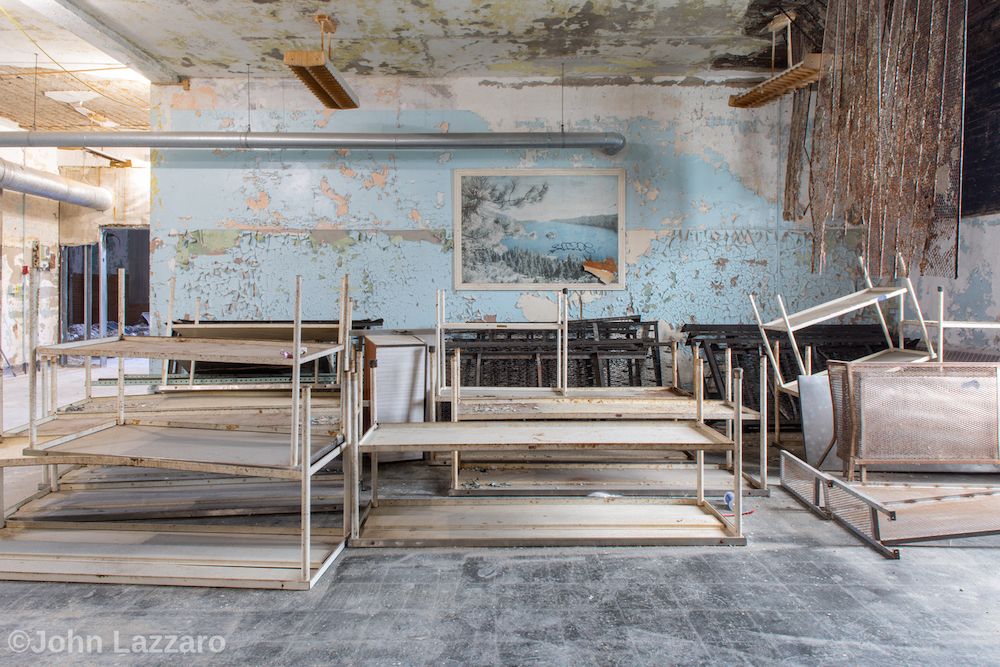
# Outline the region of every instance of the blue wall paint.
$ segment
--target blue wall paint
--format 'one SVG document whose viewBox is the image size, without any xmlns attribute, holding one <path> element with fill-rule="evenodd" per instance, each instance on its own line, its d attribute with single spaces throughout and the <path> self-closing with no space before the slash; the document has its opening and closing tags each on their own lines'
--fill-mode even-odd
<svg viewBox="0 0 1000 667">
<path fill-rule="evenodd" d="M 963 218 L 961 223 L 958 279 L 930 277 L 914 279 L 925 318 L 937 320 L 938 316 L 938 303 L 937 290 L 939 286 L 944 288 L 946 320 L 1000 322 L 1000 272 L 997 268 L 997 250 L 1000 246 L 1000 214 Z M 961 349 L 997 352 L 1000 348 L 1000 332 L 993 330 L 971 329 L 953 329 L 947 331 L 946 349 Z M 936 338 L 936 330 L 929 332 Z"/>
<path fill-rule="evenodd" d="M 624 291 L 585 294 L 587 317 L 633 312 L 670 323 L 751 321 L 747 292 L 759 292 L 771 318 L 778 289 L 795 309 L 851 291 L 856 283 L 851 243 L 832 235 L 832 255 L 824 276 L 809 273 L 811 239 L 806 228 L 781 223 L 773 189 L 780 148 L 774 139 L 778 111 L 750 112 L 726 108 L 724 94 L 708 98 L 716 107 L 704 108 L 705 95 L 692 88 L 672 95 L 691 97 L 699 113 L 655 110 L 627 115 L 617 108 L 573 123 L 572 129 L 619 131 L 626 135 L 629 147 L 616 157 L 581 151 L 323 152 L 157 151 L 153 157 L 152 251 L 153 309 L 166 317 L 166 281 L 177 275 L 176 317 L 193 311 L 195 296 L 201 296 L 207 316 L 220 319 L 289 318 L 294 274 L 304 276 L 306 318 L 335 317 L 338 282 L 345 269 L 351 276 L 357 316 L 384 317 L 389 327 L 432 326 L 434 290 L 452 286 L 452 170 L 457 168 L 564 167 L 623 167 L 626 171 L 626 231 L 631 258 Z M 326 114 L 304 111 L 259 111 L 251 118 L 255 130 L 310 131 L 380 132 L 436 131 L 446 123 L 449 131 L 490 131 L 498 123 L 472 111 L 437 109 L 387 110 Z M 496 315 L 499 320 L 524 320 L 538 301 L 520 292 L 460 292 L 449 293 L 450 318 Z M 246 123 L 233 120 L 239 101 L 193 110 L 170 108 L 165 94 L 154 116 L 163 130 L 214 130 Z M 505 123 L 517 129 L 545 129 L 549 120 L 517 105 L 517 90 L 487 91 L 503 102 L 496 114 L 524 114 Z M 733 145 L 681 151 L 679 136 L 704 131 L 731 132 Z M 773 191 L 760 193 L 747 184 L 747 170 L 759 169 Z"/>
</svg>

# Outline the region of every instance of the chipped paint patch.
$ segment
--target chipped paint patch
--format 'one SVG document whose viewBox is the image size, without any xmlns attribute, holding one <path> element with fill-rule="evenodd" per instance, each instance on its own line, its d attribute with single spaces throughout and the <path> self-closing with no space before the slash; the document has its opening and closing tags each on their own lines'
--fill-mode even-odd
<svg viewBox="0 0 1000 667">
<path fill-rule="evenodd" d="M 330 185 L 325 175 L 320 182 L 320 189 L 323 195 L 333 201 L 336 205 L 336 216 L 341 217 L 347 215 L 349 211 L 349 196 L 338 194 Z"/>
<path fill-rule="evenodd" d="M 516 302 L 515 306 L 520 312 L 523 319 L 530 321 L 554 321 L 558 316 L 558 306 L 556 301 L 552 298 L 530 293 L 526 293 L 519 296 Z"/>
<path fill-rule="evenodd" d="M 373 172 L 361 182 L 364 188 L 369 190 L 376 187 L 381 188 L 385 187 L 388 177 L 388 168 L 384 166 Z"/>
<path fill-rule="evenodd" d="M 246 200 L 247 207 L 253 210 L 259 211 L 268 207 L 270 203 L 269 195 L 265 191 L 260 191 L 256 197 L 248 197 Z"/>
<path fill-rule="evenodd" d="M 654 240 L 666 236 L 666 232 L 655 230 L 631 230 L 626 233 L 626 263 L 633 264 L 649 251 Z"/>
<path fill-rule="evenodd" d="M 215 109 L 218 104 L 218 96 L 214 87 L 210 85 L 202 85 L 197 87 L 193 86 L 188 90 L 179 89 L 171 95 L 170 107 L 175 110 L 186 110 L 198 112 L 204 110 Z"/>
<path fill-rule="evenodd" d="M 334 114 L 335 110 L 331 109 L 324 109 L 321 113 L 321 117 L 316 120 L 313 125 L 317 129 L 322 129 L 327 127 L 330 121 Z"/>
</svg>

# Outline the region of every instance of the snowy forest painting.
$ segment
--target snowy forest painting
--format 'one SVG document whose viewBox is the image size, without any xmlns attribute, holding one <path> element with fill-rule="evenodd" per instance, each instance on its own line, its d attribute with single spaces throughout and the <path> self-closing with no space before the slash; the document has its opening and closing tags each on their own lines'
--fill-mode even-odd
<svg viewBox="0 0 1000 667">
<path fill-rule="evenodd" d="M 623 264 L 624 172 L 616 169 L 524 170 L 455 170 L 455 281 L 457 289 L 557 289 L 565 287 L 592 289 L 620 289 L 624 287 L 620 268 Z"/>
</svg>

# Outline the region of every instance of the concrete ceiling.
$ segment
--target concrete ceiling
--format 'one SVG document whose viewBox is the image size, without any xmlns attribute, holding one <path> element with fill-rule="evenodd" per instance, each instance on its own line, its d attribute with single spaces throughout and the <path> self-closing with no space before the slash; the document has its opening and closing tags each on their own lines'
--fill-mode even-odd
<svg viewBox="0 0 1000 667">
<path fill-rule="evenodd" d="M 716 62 L 736 62 L 769 46 L 767 39 L 745 34 L 744 23 L 751 0 L 343 0 L 335 3 L 310 0 L 67 0 L 22 0 L 49 11 L 54 5 L 70 15 L 59 22 L 78 34 L 99 28 L 105 35 L 102 44 L 90 33 L 90 42 L 142 72 L 154 82 L 182 77 L 207 77 L 244 74 L 248 63 L 255 75 L 284 73 L 281 56 L 288 49 L 318 48 L 319 32 L 312 16 L 318 12 L 330 13 L 340 24 L 333 41 L 335 65 L 347 73 L 431 77 L 557 76 L 563 63 L 569 76 L 683 76 L 705 72 Z"/>
<path fill-rule="evenodd" d="M 65 25 L 38 11 L 29 1 L 0 0 L 0 116 L 16 123 L 22 127 L 56 131 L 84 130 L 149 129 L 149 81 L 119 61 L 69 30 Z"/>
<path fill-rule="evenodd" d="M 41 69 L 36 73 L 34 69 L 0 66 L 0 116 L 8 119 L 27 129 L 34 128 L 44 131 L 75 131 L 145 130 L 149 128 L 149 83 L 126 79 L 104 79 L 78 70 L 72 76 L 60 70 Z"/>
</svg>

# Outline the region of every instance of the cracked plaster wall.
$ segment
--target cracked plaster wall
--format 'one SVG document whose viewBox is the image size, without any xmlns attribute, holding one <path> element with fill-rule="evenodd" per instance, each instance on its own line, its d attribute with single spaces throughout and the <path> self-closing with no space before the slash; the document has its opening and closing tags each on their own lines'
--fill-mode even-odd
<svg viewBox="0 0 1000 667">
<path fill-rule="evenodd" d="M 30 263 L 33 242 L 37 241 L 52 253 L 58 253 L 59 235 L 59 202 L 28 196 L 12 191 L 0 191 L 0 236 L 2 248 L 2 262 L 0 266 L 0 292 L 2 300 L 2 317 L 0 321 L 0 348 L 19 374 L 19 366 L 29 358 L 26 324 L 29 319 L 29 287 L 28 276 L 22 274 L 22 266 Z M 39 271 L 39 343 L 44 344 L 56 342 L 59 331 L 58 267 L 52 269 Z M 58 171 L 58 149 L 7 149 L 0 149 L 0 157 L 13 163 L 53 173 Z"/>
<path fill-rule="evenodd" d="M 75 151 L 64 151 L 53 148 L 0 148 L 0 157 L 13 163 L 107 187 L 114 195 L 114 207 L 102 212 L 10 191 L 0 191 L 0 245 L 2 249 L 0 268 L 0 293 L 2 300 L 2 316 L 0 320 L 0 347 L 11 364 L 18 367 L 30 358 L 28 337 L 24 335 L 29 315 L 29 281 L 21 268 L 30 263 L 33 243 L 38 240 L 50 267 L 38 272 L 39 288 L 38 339 L 40 344 L 59 342 L 61 246 L 96 243 L 101 226 L 148 226 L 149 195 L 149 171 L 146 163 L 147 151 L 115 150 L 116 155 L 132 158 L 138 166 L 122 169 L 97 166 L 103 160 Z M 22 129 L 14 124 L 0 120 L 0 131 Z M 136 281 L 144 288 L 146 279 Z"/>
<path fill-rule="evenodd" d="M 958 277 L 954 279 L 933 277 L 914 278 L 924 317 L 935 321 L 938 317 L 937 287 L 944 287 L 946 320 L 1000 322 L 1000 270 L 997 259 L 997 250 L 1000 246 L 1000 214 L 962 218 L 960 236 Z M 946 331 L 945 360 L 949 349 L 975 350 L 996 353 L 1000 347 L 1000 330 L 953 329 Z M 929 331 L 936 341 L 936 329 Z"/>
<path fill-rule="evenodd" d="M 452 287 L 452 169 L 459 168 L 623 167 L 626 171 L 627 288 L 623 291 L 582 293 L 586 318 L 633 312 L 677 326 L 687 322 L 751 322 L 747 292 L 760 293 L 767 318 L 777 316 L 775 294 L 784 294 L 793 310 L 851 291 L 857 285 L 854 238 L 833 234 L 830 267 L 823 275 L 809 273 L 811 240 L 808 227 L 781 221 L 778 198 L 787 103 L 750 111 L 728 108 L 729 87 L 715 85 L 683 86 L 666 81 L 656 85 L 606 85 L 565 89 L 566 130 L 620 131 L 626 135 L 629 146 L 617 156 L 566 150 L 464 150 L 413 152 L 331 151 L 154 151 L 152 155 L 151 262 L 154 316 L 165 319 L 168 278 L 177 276 L 176 317 L 193 314 L 195 298 L 201 296 L 205 317 L 220 319 L 289 318 L 295 273 L 304 276 L 306 318 L 335 318 L 338 278 L 349 271 L 357 316 L 384 317 L 388 327 L 433 326 L 434 289 Z M 451 132 L 559 130 L 560 90 L 549 80 L 460 78 L 443 80 L 368 77 L 351 80 L 363 103 L 360 111 L 320 111 L 312 97 L 294 80 L 266 79 L 252 82 L 250 123 L 254 131 Z M 245 84 L 233 79 L 193 80 L 188 91 L 176 86 L 153 86 L 152 128 L 177 131 L 245 131 L 248 122 Z M 449 291 L 449 319 L 494 315 L 502 321 L 546 317 L 555 304 L 552 293 Z"/>
</svg>

